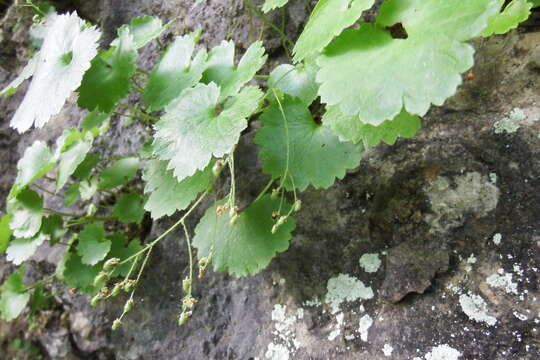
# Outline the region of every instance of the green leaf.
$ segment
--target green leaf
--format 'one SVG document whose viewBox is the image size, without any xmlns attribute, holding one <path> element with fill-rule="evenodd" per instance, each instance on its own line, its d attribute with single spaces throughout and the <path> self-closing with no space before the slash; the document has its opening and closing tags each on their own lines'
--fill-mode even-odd
<svg viewBox="0 0 540 360">
<path fill-rule="evenodd" d="M 53 295 L 48 291 L 47 291 L 43 285 L 38 285 L 34 290 L 31 297 L 30 302 L 30 308 L 33 313 L 39 312 L 39 311 L 51 309 L 53 304 Z"/>
<path fill-rule="evenodd" d="M 75 130 L 77 137 L 68 143 L 70 144 L 59 145 L 58 162 L 58 167 L 56 179 L 56 188 L 58 192 L 67 182 L 70 176 L 76 171 L 78 167 L 85 159 L 87 154 L 92 147 L 93 138 L 90 136 L 85 136 L 81 133 Z M 64 133 L 65 133 L 70 130 L 65 130 Z"/>
<path fill-rule="evenodd" d="M 197 254 L 199 259 L 209 256 L 212 250 L 212 262 L 216 271 L 227 271 L 232 274 L 243 276 L 256 273 L 269 264 L 275 254 L 286 250 L 292 237 L 291 233 L 295 227 L 294 219 L 290 218 L 272 235 L 271 231 L 274 224 L 272 213 L 280 208 L 280 199 L 273 200 L 267 195 L 252 204 L 245 210 L 239 213 L 239 217 L 236 223 L 230 226 L 230 217 L 226 214 L 216 215 L 216 207 L 225 203 L 224 199 L 208 209 L 195 230 L 195 236 L 192 243 L 198 250 Z M 282 204 L 282 214 L 286 213 L 290 207 L 286 204 Z"/>
<path fill-rule="evenodd" d="M 44 176 L 54 166 L 54 162 L 52 158 L 52 155 L 47 145 L 41 141 L 35 141 L 31 146 L 26 149 L 24 155 L 18 162 L 17 167 L 18 173 L 9 195 L 8 200 L 17 197 L 19 193 L 29 185 L 34 183 L 38 179 Z"/>
<path fill-rule="evenodd" d="M 92 131 L 96 128 L 99 128 L 103 122 L 105 122 L 109 120 L 110 116 L 109 114 L 99 112 L 98 110 L 94 110 L 90 112 L 89 112 L 82 121 L 81 124 L 81 128 L 85 131 Z"/>
<path fill-rule="evenodd" d="M 281 101 L 273 101 L 260 118 L 264 126 L 258 130 L 254 142 L 261 147 L 260 156 L 263 160 L 262 170 L 275 178 L 281 177 L 281 181 L 287 189 L 297 188 L 302 191 L 310 184 L 317 188 L 326 188 L 332 185 L 336 178 L 344 178 L 346 170 L 358 166 L 360 161 L 360 148 L 350 143 L 343 143 L 326 127 L 319 125 L 314 121 L 308 108 L 300 99 L 285 95 Z"/>
<path fill-rule="evenodd" d="M 505 7 L 503 11 L 490 17 L 487 28 L 483 31 L 482 36 L 487 37 L 496 34 L 503 34 L 517 27 L 522 22 L 528 19 L 531 13 L 532 4 L 526 0 L 513 0 Z M 500 0 L 501 8 L 504 3 L 504 0 Z"/>
<path fill-rule="evenodd" d="M 268 81 L 268 85 L 269 87 L 278 89 L 286 94 L 300 98 L 305 104 L 310 105 L 317 96 L 318 85 L 315 81 L 316 74 L 318 70 L 317 65 L 310 63 L 305 64 L 299 64 L 295 66 L 288 64 L 283 64 L 276 67 L 270 74 Z"/>
<path fill-rule="evenodd" d="M 74 176 L 81 180 L 84 180 L 88 179 L 91 174 L 92 171 L 95 167 L 99 161 L 100 159 L 98 155 L 93 153 L 88 153 L 85 158 L 79 165 L 73 174 L 73 176 Z"/>
<path fill-rule="evenodd" d="M 451 0 L 388 0 L 381 6 L 377 20 L 377 24 L 383 27 L 392 26 L 398 23 L 402 24 L 410 38 L 432 37 L 437 34 L 463 42 L 480 35 L 487 25 L 488 19 L 499 11 L 500 7 L 499 0 L 477 0 L 473 1 Z M 444 37 L 439 40 L 444 41 Z"/>
<path fill-rule="evenodd" d="M 145 16 L 141 17 L 136 17 L 131 19 L 130 23 L 122 26 L 117 30 L 120 37 L 127 31 L 133 36 L 133 41 L 135 49 L 139 49 L 145 46 L 146 44 L 160 36 L 162 32 L 168 28 L 169 24 L 163 25 L 161 20 L 159 18 L 151 16 Z M 117 46 L 120 41 L 117 37 L 111 44 L 111 46 Z"/>
<path fill-rule="evenodd" d="M 5 281 L 0 288 L 0 314 L 2 318 L 7 321 L 10 321 L 19 316 L 26 306 L 31 296 L 25 291 L 25 287 L 23 281 L 23 270 L 21 267 L 20 271 L 11 274 Z"/>
<path fill-rule="evenodd" d="M 410 138 L 415 136 L 417 132 L 421 129 L 421 119 L 404 111 L 401 112 L 397 117 L 392 120 L 387 120 L 378 126 L 375 126 L 363 123 L 356 117 L 347 116 L 343 115 L 337 106 L 330 106 L 327 110 L 322 119 L 323 124 L 330 127 L 337 136 L 343 141 L 351 141 L 354 143 L 362 142 L 366 148 L 376 146 L 382 141 L 390 145 L 394 144 L 398 137 Z"/>
<path fill-rule="evenodd" d="M 533 8 L 538 7 L 540 6 L 540 0 L 529 0 L 529 3 L 531 3 Z"/>
<path fill-rule="evenodd" d="M 193 88 L 185 90 L 182 95 L 167 106 L 165 115 L 155 125 L 154 153 L 159 159 L 169 161 L 168 169 L 172 169 L 178 181 L 193 175 L 196 171 L 204 169 L 208 164 L 213 156 L 218 158 L 230 152 L 237 143 L 241 133 L 247 126 L 246 118 L 256 111 L 263 94 L 257 87 L 246 87 L 236 96 L 225 102 L 222 111 L 218 113 L 220 90 L 213 82 L 208 85 L 199 84 Z"/>
<path fill-rule="evenodd" d="M 229 96 L 235 96 L 245 84 L 253 78 L 259 69 L 263 66 L 266 61 L 267 57 L 264 53 L 264 48 L 261 41 L 254 42 L 246 51 L 236 68 L 234 65 L 234 56 L 235 50 L 233 41 L 223 41 L 220 45 L 212 49 L 208 56 L 207 67 L 203 77 L 203 81 L 208 84 L 212 82 L 216 83 L 221 89 L 219 100 L 223 100 Z"/>
<path fill-rule="evenodd" d="M 77 288 L 86 293 L 94 293 L 98 290 L 93 285 L 94 279 L 102 269 L 102 264 L 97 264 L 93 266 L 87 265 L 83 263 L 81 257 L 75 253 L 70 252 L 66 252 L 61 264 L 59 266 L 59 276 L 64 282 L 64 283 L 70 287 Z"/>
<path fill-rule="evenodd" d="M 16 265 L 19 265 L 23 262 L 27 260 L 34 255 L 37 249 L 47 238 L 47 236 L 42 234 L 38 234 L 34 237 L 28 239 L 20 238 L 12 240 L 9 246 L 6 251 L 6 259 Z"/>
<path fill-rule="evenodd" d="M 79 235 L 79 242 L 77 246 L 77 253 L 81 258 L 82 264 L 94 265 L 104 259 L 109 252 L 111 247 L 111 241 L 106 239 L 105 238 L 105 231 L 102 225 L 94 223 L 85 226 Z"/>
<path fill-rule="evenodd" d="M 32 80 L 24 99 L 15 114 L 10 125 L 22 133 L 32 126 L 41 127 L 45 125 L 51 117 L 59 112 L 70 95 L 80 85 L 83 75 L 90 66 L 90 61 L 96 56 L 100 32 L 94 27 L 85 26 L 85 22 L 74 13 L 55 16 L 48 29 L 43 45 L 39 53 L 38 64 L 33 74 Z"/>
<path fill-rule="evenodd" d="M 129 157 L 117 161 L 111 166 L 104 170 L 100 176 L 98 187 L 100 189 L 109 189 L 125 184 L 135 176 L 139 166 L 139 159 L 135 157 Z"/>
<path fill-rule="evenodd" d="M 128 258 L 142 250 L 143 248 L 138 239 L 133 239 L 128 243 L 126 238 L 123 233 L 116 233 L 109 237 L 112 243 L 111 250 L 109 254 L 109 258 L 118 258 L 122 261 Z M 125 277 L 127 276 L 135 258 L 133 260 L 129 261 L 124 264 L 118 266 L 112 271 L 111 276 L 114 277 L 118 276 Z"/>
<path fill-rule="evenodd" d="M 43 202 L 41 197 L 35 192 L 28 189 L 23 189 L 15 200 L 14 198 L 8 202 L 8 212 L 12 214 L 9 226 L 13 231 L 13 235 L 18 238 L 31 238 L 38 232 L 41 226 L 43 214 Z"/>
<path fill-rule="evenodd" d="M 145 211 L 143 207 L 143 202 L 141 196 L 138 194 L 132 193 L 130 194 L 122 194 L 118 199 L 112 210 L 114 216 L 118 218 L 121 222 L 125 222 L 127 223 L 131 222 L 140 223 L 144 216 Z"/>
<path fill-rule="evenodd" d="M 338 35 L 345 29 L 351 26 L 357 21 L 364 11 L 372 7 L 374 0 L 319 0 L 295 45 L 294 50 L 294 60 L 298 62 L 312 55 L 316 55 L 330 43 L 334 37 Z"/>
<path fill-rule="evenodd" d="M 37 68 L 39 63 L 39 58 L 40 54 L 36 53 L 29 61 L 18 76 L 10 83 L 6 87 L 0 91 L 0 97 L 12 95 L 16 92 L 18 88 L 22 83 L 33 75 Z"/>
<path fill-rule="evenodd" d="M 213 161 L 202 171 L 198 171 L 193 175 L 178 182 L 171 170 L 167 170 L 167 162 L 158 160 L 148 160 L 143 173 L 143 179 L 146 183 L 145 188 L 145 193 L 150 193 L 144 208 L 151 213 L 152 218 L 155 220 L 167 215 L 168 217 L 178 210 L 182 210 L 188 207 L 191 202 L 194 201 L 199 193 L 209 188 L 214 178 L 212 172 Z"/>
<path fill-rule="evenodd" d="M 446 98 L 455 93 L 457 87 L 462 81 L 460 74 L 473 66 L 473 47 L 451 39 L 445 40 L 438 36 L 431 37 L 427 35 L 421 38 L 393 39 L 389 33 L 373 25 L 365 24 L 358 30 L 347 30 L 328 47 L 317 62 L 321 67 L 316 80 L 321 83 L 319 91 L 322 101 L 328 105 L 338 104 L 344 115 L 358 116 L 361 121 L 376 126 L 398 115 L 404 107 L 409 113 L 424 116 L 431 104 L 442 105 Z"/>
<path fill-rule="evenodd" d="M 64 202 L 65 206 L 70 207 L 74 204 L 81 195 L 79 188 L 80 184 L 78 183 L 74 183 L 69 186 L 70 187 L 65 191 Z"/>
<path fill-rule="evenodd" d="M 8 246 L 9 243 L 11 238 L 12 232 L 12 231 L 9 226 L 9 224 L 11 220 L 12 215 L 10 214 L 6 214 L 0 218 L 0 254 L 4 252 Z"/>
<path fill-rule="evenodd" d="M 79 94 L 79 98 L 78 102 L 79 106 L 92 110 L 96 109 L 109 114 L 115 107 L 118 101 L 127 95 L 131 85 L 130 80 L 135 72 L 136 66 L 137 52 L 134 43 L 133 38 L 128 31 L 121 31 L 117 45 L 105 52 L 100 53 L 92 62 L 92 66 L 84 75 L 81 85 L 78 90 Z"/>
<path fill-rule="evenodd" d="M 49 240 L 51 244 L 54 244 L 61 240 L 63 236 L 67 233 L 67 228 L 64 227 L 64 223 L 62 217 L 58 215 L 52 215 L 47 217 L 43 218 L 40 233 L 46 236 Z"/>
<path fill-rule="evenodd" d="M 177 37 L 173 43 L 166 49 L 160 61 L 149 77 L 147 86 L 145 87 L 143 97 L 145 104 L 153 111 L 160 110 L 177 97 L 187 88 L 191 87 L 197 83 L 201 78 L 206 66 L 206 62 L 207 55 L 205 50 L 199 51 L 193 60 L 191 59 L 198 36 L 195 32 L 188 35 Z"/>
<path fill-rule="evenodd" d="M 288 0 L 265 0 L 264 5 L 263 3 L 262 11 L 266 13 L 274 9 L 283 7 L 283 6 L 287 4 Z"/>
</svg>

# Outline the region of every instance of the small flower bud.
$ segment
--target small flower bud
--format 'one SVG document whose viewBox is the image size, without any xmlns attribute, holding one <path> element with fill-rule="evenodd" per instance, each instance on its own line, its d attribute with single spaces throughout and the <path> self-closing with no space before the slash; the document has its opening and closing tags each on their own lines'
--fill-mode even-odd
<svg viewBox="0 0 540 360">
<path fill-rule="evenodd" d="M 220 159 L 218 160 L 217 160 L 213 166 L 212 171 L 214 177 L 218 177 L 220 174 L 222 170 L 225 163 L 224 160 Z"/>
<path fill-rule="evenodd" d="M 122 289 L 124 285 L 122 282 L 117 282 L 119 283 L 116 283 L 113 289 L 110 294 L 111 297 L 117 296 L 120 292 Z"/>
<path fill-rule="evenodd" d="M 108 295 L 109 295 L 109 289 L 108 287 L 104 287 L 100 290 L 99 294 L 104 298 Z"/>
<path fill-rule="evenodd" d="M 119 264 L 120 260 L 119 258 L 111 258 L 104 263 L 103 270 L 108 272 L 108 271 L 112 270 Z"/>
<path fill-rule="evenodd" d="M 276 224 L 279 227 L 283 225 L 286 221 L 288 218 L 288 216 L 281 216 L 278 220 Z"/>
<path fill-rule="evenodd" d="M 188 278 L 185 278 L 182 283 L 183 292 L 187 294 L 191 292 L 192 282 L 192 280 Z"/>
<path fill-rule="evenodd" d="M 233 225 L 238 221 L 239 217 L 239 215 L 238 214 L 234 214 L 234 215 L 230 217 L 229 224 L 229 225 Z"/>
<path fill-rule="evenodd" d="M 279 189 L 275 188 L 277 189 L 273 189 L 270 197 L 271 197 L 272 200 L 276 199 L 278 197 L 279 193 Z"/>
<path fill-rule="evenodd" d="M 186 296 L 183 300 L 182 302 L 182 306 L 183 310 L 192 309 L 197 302 L 198 301 L 194 298 L 190 296 Z"/>
<path fill-rule="evenodd" d="M 204 271 L 205 273 L 206 269 L 210 262 L 210 258 L 208 257 L 204 257 L 200 259 L 198 263 L 199 267 L 199 273 L 198 278 L 201 279 L 204 275 Z"/>
<path fill-rule="evenodd" d="M 302 201 L 298 199 L 299 200 L 296 200 L 293 206 L 294 213 L 295 212 L 297 212 L 301 210 L 302 205 Z"/>
<path fill-rule="evenodd" d="M 273 226 L 271 230 L 271 233 L 274 234 L 276 233 L 279 228 L 280 227 L 276 224 L 274 225 Z"/>
<path fill-rule="evenodd" d="M 186 312 L 182 312 L 179 318 L 178 322 L 179 326 L 181 326 L 187 323 L 187 322 L 191 316 L 192 312 L 190 311 L 184 311 Z"/>
<path fill-rule="evenodd" d="M 97 211 L 97 206 L 95 204 L 91 203 L 88 207 L 87 210 L 86 215 L 90 217 L 95 215 L 95 214 Z"/>
<path fill-rule="evenodd" d="M 90 304 L 92 307 L 96 307 L 103 299 L 102 295 L 98 293 L 98 294 L 94 296 L 91 300 Z"/>
<path fill-rule="evenodd" d="M 107 272 L 103 271 L 101 271 L 94 279 L 93 285 L 97 287 L 102 287 L 107 282 L 109 278 L 109 274 Z"/>
<path fill-rule="evenodd" d="M 134 305 L 134 301 L 133 299 L 129 299 L 125 304 L 123 309 L 124 313 L 127 313 L 132 310 L 132 309 Z"/>
<path fill-rule="evenodd" d="M 129 292 L 133 291 L 137 284 L 135 280 L 126 280 L 123 287 L 124 291 Z"/>
<path fill-rule="evenodd" d="M 118 329 L 122 324 L 121 320 L 119 319 L 115 319 L 112 325 L 112 329 L 113 331 Z"/>
<path fill-rule="evenodd" d="M 229 207 L 226 203 L 225 205 L 221 205 L 216 208 L 216 215 L 219 216 L 223 214 L 228 210 Z"/>
</svg>

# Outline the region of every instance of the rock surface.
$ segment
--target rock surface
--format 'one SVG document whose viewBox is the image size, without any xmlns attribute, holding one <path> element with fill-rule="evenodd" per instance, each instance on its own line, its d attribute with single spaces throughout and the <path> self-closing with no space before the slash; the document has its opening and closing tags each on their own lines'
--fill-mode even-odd
<svg viewBox="0 0 540 360">
<path fill-rule="evenodd" d="M 88 297 L 57 289 L 55 308 L 42 314 L 30 331 L 24 322 L 0 323 L 0 353 L 12 358 L 26 356 L 13 345 L 18 338 L 32 340 L 45 359 L 393 359 L 458 360 L 540 359 L 540 156 L 540 87 L 538 61 L 540 34 L 538 24 L 529 24 L 518 31 L 474 43 L 477 50 L 474 80 L 465 80 L 458 93 L 439 108 L 433 108 L 423 120 L 424 128 L 414 140 L 400 140 L 395 146 L 381 145 L 365 154 L 361 166 L 328 190 L 309 190 L 302 194 L 303 209 L 298 215 L 297 228 L 290 249 L 273 260 L 269 267 L 256 276 L 242 279 L 211 272 L 195 286 L 195 296 L 200 299 L 193 318 L 185 327 L 177 327 L 182 276 L 188 262 L 181 233 L 174 234 L 157 246 L 136 297 L 137 304 L 118 331 L 109 331 L 112 320 L 120 313 L 125 299 L 116 299 L 95 309 L 88 306 Z M 164 42 L 170 41 L 173 33 L 202 27 L 204 44 L 213 45 L 230 36 L 244 49 L 258 36 L 260 21 L 244 8 L 241 1 L 208 0 L 193 8 L 190 0 L 110 0 L 90 1 L 57 1 L 63 10 L 76 9 L 84 16 L 100 24 L 106 33 L 104 41 L 112 39 L 116 28 L 138 14 L 152 14 L 174 22 Z M 67 124 L 76 124 L 82 113 L 71 104 L 45 128 L 20 136 L 7 126 L 21 99 L 23 91 L 12 97 L 0 99 L 0 199 L 2 203 L 15 175 L 16 162 L 26 147 L 38 137 L 52 143 Z M 9 7 L 0 23 L 0 87 L 8 82 L 27 60 L 26 32 L 32 17 L 26 9 Z M 260 171 L 252 139 L 256 125 L 245 134 L 238 150 L 237 167 L 242 169 L 238 187 L 241 202 L 248 203 L 267 181 Z M 145 140 L 144 130 L 136 126 L 125 129 L 118 125 L 112 129 L 108 140 L 115 154 L 130 154 Z M 307 14 L 304 1 L 293 1 L 287 11 L 286 33 L 295 38 Z M 30 267 L 28 276 L 54 271 L 54 249 L 42 249 Z M 274 32 L 267 30 L 264 37 L 273 64 L 283 60 L 284 53 Z M 141 66 L 148 68 L 158 55 L 156 46 L 148 46 L 142 54 Z M 361 264 L 360 257 L 366 253 L 379 255 L 381 266 Z M 169 224 L 165 221 L 153 224 L 150 239 L 161 233 Z M 4 260 L 0 260 L 0 281 L 13 269 Z"/>
</svg>

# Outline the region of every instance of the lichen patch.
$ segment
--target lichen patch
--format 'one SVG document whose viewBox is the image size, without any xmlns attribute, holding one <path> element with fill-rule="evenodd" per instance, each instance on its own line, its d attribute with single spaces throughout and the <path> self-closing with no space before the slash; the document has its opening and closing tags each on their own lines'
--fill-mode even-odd
<svg viewBox="0 0 540 360">
<path fill-rule="evenodd" d="M 365 272 L 370 273 L 374 273 L 378 271 L 381 265 L 381 260 L 378 253 L 366 253 L 361 256 L 359 260 L 360 266 Z"/>
<path fill-rule="evenodd" d="M 480 296 L 469 293 L 460 295 L 459 302 L 464 313 L 471 319 L 477 322 L 483 322 L 490 326 L 494 326 L 497 322 L 496 318 L 488 314 L 488 308 L 487 304 Z"/>
<path fill-rule="evenodd" d="M 374 295 L 373 290 L 369 287 L 365 286 L 363 282 L 347 274 L 340 274 L 337 276 L 329 279 L 327 285 L 327 293 L 324 301 L 331 306 L 332 312 L 334 314 L 338 312 L 342 303 L 347 302 L 352 302 L 361 299 L 371 299 Z"/>
</svg>

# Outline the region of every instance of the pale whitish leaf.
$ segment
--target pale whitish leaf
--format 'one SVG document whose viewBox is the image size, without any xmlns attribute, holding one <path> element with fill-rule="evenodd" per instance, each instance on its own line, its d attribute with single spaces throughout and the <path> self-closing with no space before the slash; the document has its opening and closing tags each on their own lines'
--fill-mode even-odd
<svg viewBox="0 0 540 360">
<path fill-rule="evenodd" d="M 31 83 L 24 99 L 15 114 L 11 122 L 11 126 L 22 132 L 26 131 L 33 125 L 40 128 L 47 123 L 51 117 L 59 112 L 68 98 L 79 85 L 85 72 L 90 66 L 90 61 L 96 56 L 100 32 L 94 27 L 88 27 L 76 14 L 72 13 L 56 16 L 49 29 L 39 54 L 38 65 L 34 72 Z"/>
<path fill-rule="evenodd" d="M 91 110 L 97 109 L 108 114 L 116 107 L 118 101 L 127 95 L 131 86 L 131 78 L 136 70 L 136 66 L 137 52 L 134 45 L 133 39 L 129 32 L 124 30 L 120 34 L 118 45 L 105 52 L 100 53 L 92 62 L 89 70 L 85 73 L 80 86 L 78 90 L 79 94 L 78 105 Z"/>
<path fill-rule="evenodd" d="M 35 192 L 28 189 L 23 189 L 17 197 L 8 201 L 8 211 L 12 216 L 9 226 L 13 231 L 13 235 L 18 238 L 31 238 L 38 232 L 41 226 L 43 214 L 43 199 Z"/>
<path fill-rule="evenodd" d="M 153 111 L 160 110 L 172 100 L 180 95 L 183 90 L 196 84 L 201 79 L 202 74 L 206 67 L 206 62 L 207 55 L 205 50 L 199 51 L 193 60 L 192 56 L 198 36 L 197 32 L 183 36 L 175 38 L 175 40 L 165 51 L 161 59 L 156 67 L 149 76 L 148 83 L 144 90 L 143 98 L 146 105 Z"/>
<path fill-rule="evenodd" d="M 2 90 L 0 92 L 0 97 L 5 96 L 11 95 L 15 93 L 20 85 L 27 79 L 31 77 L 34 73 L 38 65 L 39 57 L 39 52 L 32 57 L 24 68 L 18 76 Z"/>
<path fill-rule="evenodd" d="M 93 223 L 85 226 L 83 230 L 79 234 L 79 242 L 77 246 L 77 253 L 81 258 L 82 263 L 88 265 L 94 265 L 104 259 L 109 252 L 111 247 L 111 241 L 106 239 L 105 238 L 105 231 L 102 225 Z"/>
<path fill-rule="evenodd" d="M 525 0 L 513 0 L 499 13 L 492 16 L 489 20 L 487 28 L 483 31 L 482 36 L 486 37 L 495 34 L 503 34 L 517 27 L 522 22 L 528 19 L 529 15 L 530 15 L 533 4 Z M 505 2 L 504 0 L 500 0 L 501 8 Z"/>
<path fill-rule="evenodd" d="M 168 169 L 172 169 L 174 174 L 179 182 L 193 174 L 198 170 L 202 170 L 207 166 L 213 156 L 218 158 L 230 152 L 239 139 L 241 133 L 247 126 L 247 118 L 258 109 L 258 105 L 263 95 L 259 89 L 254 87 L 246 87 L 237 96 L 226 101 L 220 113 L 218 109 L 220 90 L 213 82 L 208 85 L 199 84 L 193 88 L 185 90 L 182 95 L 167 106 L 166 113 L 155 126 L 154 154 L 159 159 L 168 161 Z"/>
<path fill-rule="evenodd" d="M 22 158 L 18 161 L 17 168 L 17 177 L 13 185 L 9 195 L 9 199 L 15 198 L 19 193 L 29 185 L 33 183 L 38 179 L 45 175 L 54 165 L 53 157 L 47 145 L 41 141 L 36 141 L 31 146 L 26 149 Z"/>
<path fill-rule="evenodd" d="M 339 35 L 342 31 L 355 23 L 364 11 L 372 7 L 374 0 L 320 0 L 315 7 L 294 48 L 294 60 L 297 62 L 306 58 L 319 52 L 329 44 L 335 36 Z"/>
<path fill-rule="evenodd" d="M 217 215 L 216 210 L 217 206 L 224 204 L 224 199 L 208 209 L 196 228 L 193 245 L 197 250 L 198 259 L 211 255 L 211 261 L 216 271 L 225 271 L 239 276 L 243 276 L 256 273 L 268 265 L 272 258 L 278 253 L 286 250 L 292 237 L 291 233 L 295 227 L 294 219 L 290 217 L 273 235 L 271 231 L 275 223 L 271 214 L 281 208 L 283 215 L 291 208 L 286 202 L 281 203 L 279 199 L 271 200 L 270 196 L 266 195 L 252 204 L 246 209 L 240 212 L 238 220 L 231 226 L 228 213 Z"/>
<path fill-rule="evenodd" d="M 75 133 L 71 139 L 67 140 L 63 143 L 58 143 L 58 168 L 56 178 L 56 188 L 58 192 L 66 183 L 71 175 L 75 172 L 78 167 L 85 159 L 92 146 L 93 139 L 90 135 L 85 136 L 84 134 L 74 130 Z M 66 130 L 65 133 L 69 131 L 70 130 Z"/>
<path fill-rule="evenodd" d="M 153 219 L 158 219 L 166 215 L 169 216 L 178 210 L 182 210 L 188 207 L 191 202 L 196 199 L 197 195 L 208 188 L 211 184 L 214 178 L 212 172 L 213 160 L 203 171 L 198 171 L 192 176 L 186 178 L 179 182 L 174 176 L 172 171 L 167 169 L 167 162 L 158 160 L 148 160 L 143 173 L 143 179 L 146 183 L 144 192 L 149 194 L 148 199 L 145 205 L 145 209 L 150 212 Z"/>
<path fill-rule="evenodd" d="M 277 8 L 280 8 L 287 4 L 288 0 L 265 0 L 264 5 L 263 3 L 262 11 L 265 12 L 265 13 Z"/>
<path fill-rule="evenodd" d="M 234 66 L 234 54 L 235 50 L 233 41 L 223 41 L 220 45 L 212 49 L 208 55 L 207 68 L 204 73 L 203 80 L 207 83 L 214 82 L 221 88 L 220 97 L 220 101 L 229 96 L 236 95 L 245 84 L 252 79 L 260 68 L 265 64 L 267 56 L 264 53 L 264 48 L 261 41 L 254 42 L 246 51 L 239 63 L 238 66 Z"/>
<path fill-rule="evenodd" d="M 139 194 L 131 193 L 129 194 L 124 194 L 120 195 L 117 201 L 112 210 L 113 216 L 117 217 L 121 222 L 130 223 L 128 222 L 140 223 L 144 216 L 145 211 L 143 207 L 143 202 L 141 197 Z"/>
<path fill-rule="evenodd" d="M 139 49 L 145 46 L 146 44 L 160 36 L 162 32 L 168 28 L 169 24 L 163 25 L 161 19 L 153 16 L 145 16 L 139 17 L 132 18 L 129 24 L 124 25 L 118 29 L 118 34 L 122 34 L 126 29 L 133 36 L 134 44 L 136 49 Z M 117 37 L 111 44 L 111 46 L 117 46 L 120 41 Z"/>
<path fill-rule="evenodd" d="M 288 64 L 283 64 L 276 67 L 270 74 L 268 81 L 268 86 L 281 90 L 283 93 L 300 98 L 305 104 L 310 105 L 317 96 L 318 85 L 315 81 L 315 79 L 318 68 L 315 64 L 311 63 L 299 64 L 295 66 Z"/>
<path fill-rule="evenodd" d="M 86 201 L 92 198 L 96 192 L 98 188 L 99 180 L 97 177 L 93 177 L 87 180 L 82 180 L 78 188 L 79 194 L 82 200 Z"/>
<path fill-rule="evenodd" d="M 38 234 L 34 237 L 28 239 L 20 238 L 12 240 L 9 246 L 6 251 L 6 259 L 16 265 L 19 265 L 23 262 L 27 260 L 34 255 L 37 249 L 47 238 L 47 236 L 43 234 Z"/>
<path fill-rule="evenodd" d="M 342 141 L 351 141 L 355 143 L 362 142 L 366 148 L 375 146 L 382 142 L 392 145 L 400 137 L 410 138 L 415 136 L 417 132 L 421 129 L 421 120 L 418 116 L 414 116 L 402 111 L 397 117 L 392 120 L 387 120 L 378 126 L 369 125 L 360 121 L 358 117 L 343 115 L 337 106 L 330 106 L 323 116 L 322 121 L 325 126 L 329 126 L 337 136 L 338 135 Z"/>
<path fill-rule="evenodd" d="M 25 308 L 30 298 L 29 292 L 25 292 L 25 287 L 23 281 L 23 268 L 21 270 L 10 275 L 5 281 L 0 288 L 0 313 L 3 320 L 10 321 L 16 318 Z"/>
<path fill-rule="evenodd" d="M 260 118 L 263 125 L 257 132 L 254 142 L 261 147 L 259 155 L 263 160 L 262 170 L 275 178 L 280 178 L 286 188 L 304 190 L 311 184 L 316 188 L 326 188 L 332 185 L 336 178 L 344 178 L 346 170 L 358 166 L 360 161 L 360 148 L 350 143 L 341 142 L 327 127 L 322 126 L 314 121 L 308 108 L 300 99 L 285 95 L 280 101 L 274 100 Z"/>
<path fill-rule="evenodd" d="M 11 238 L 12 231 L 9 226 L 10 221 L 12 216 L 11 214 L 6 214 L 0 218 L 0 254 L 4 252 L 8 246 L 9 242 Z"/>
</svg>

